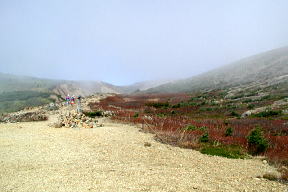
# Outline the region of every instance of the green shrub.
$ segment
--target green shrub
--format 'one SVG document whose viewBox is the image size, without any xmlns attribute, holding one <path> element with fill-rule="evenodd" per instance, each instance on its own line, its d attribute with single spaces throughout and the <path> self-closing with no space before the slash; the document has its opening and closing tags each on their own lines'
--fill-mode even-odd
<svg viewBox="0 0 288 192">
<path fill-rule="evenodd" d="M 189 130 L 192 131 L 197 130 L 197 127 L 193 125 L 189 125 L 185 127 L 185 130 Z"/>
<path fill-rule="evenodd" d="M 205 131 L 207 130 L 207 127 L 203 126 L 202 127 L 198 127 L 194 125 L 189 125 L 187 126 L 183 129 L 192 131 L 196 130 Z"/>
<path fill-rule="evenodd" d="M 232 104 L 228 104 L 227 107 L 229 109 L 237 109 L 237 106 Z"/>
<path fill-rule="evenodd" d="M 136 113 L 132 116 L 135 118 L 139 117 L 139 113 Z"/>
<path fill-rule="evenodd" d="M 173 105 L 172 108 L 180 108 L 181 107 L 180 103 Z"/>
<path fill-rule="evenodd" d="M 273 98 L 269 95 L 268 95 L 261 97 L 260 101 L 267 100 Z"/>
<path fill-rule="evenodd" d="M 233 131 L 234 130 L 230 127 L 226 129 L 225 134 L 226 138 L 228 136 L 232 136 Z"/>
<path fill-rule="evenodd" d="M 246 154 L 242 152 L 241 148 L 237 146 L 207 146 L 203 148 L 202 148 L 200 152 L 204 154 L 216 156 L 220 156 L 228 158 L 237 159 L 243 159 L 248 156 Z"/>
<path fill-rule="evenodd" d="M 166 117 L 166 114 L 162 113 L 158 113 L 157 116 L 160 117 Z"/>
<path fill-rule="evenodd" d="M 165 108 L 169 107 L 169 103 L 168 102 L 162 103 L 158 102 L 160 103 L 147 103 L 144 105 L 156 108 Z"/>
<path fill-rule="evenodd" d="M 207 132 L 201 136 L 199 140 L 201 142 L 209 142 L 209 134 Z"/>
<path fill-rule="evenodd" d="M 84 116 L 85 115 L 92 118 L 98 117 L 102 117 L 103 116 L 103 112 L 101 111 L 97 111 L 93 112 L 84 112 Z"/>
<path fill-rule="evenodd" d="M 244 103 L 249 103 L 253 101 L 252 99 L 247 99 L 242 102 Z"/>
<path fill-rule="evenodd" d="M 244 97 L 244 94 L 239 94 L 241 95 L 232 96 L 231 99 L 238 99 Z"/>
<path fill-rule="evenodd" d="M 203 107 L 199 109 L 201 110 L 199 111 L 203 112 L 208 111 L 206 112 L 213 111 L 214 111 L 218 109 L 219 108 L 217 108 Z"/>
<path fill-rule="evenodd" d="M 205 105 L 206 103 L 204 100 L 201 104 L 200 102 L 200 105 Z"/>
<path fill-rule="evenodd" d="M 230 113 L 231 116 L 238 117 L 240 116 L 237 112 L 233 111 Z"/>
<path fill-rule="evenodd" d="M 261 128 L 260 127 L 256 127 L 254 130 L 253 129 L 247 138 L 249 147 L 250 154 L 251 152 L 254 155 L 262 153 L 268 148 L 268 142 L 265 138 L 263 134 L 263 132 Z"/>
<path fill-rule="evenodd" d="M 200 129 L 198 130 L 205 131 L 207 130 L 207 127 L 205 126 L 203 126 L 198 128 Z"/>
<path fill-rule="evenodd" d="M 173 107 L 171 108 L 177 108 L 191 106 L 197 106 L 197 103 L 193 102 L 188 101 L 190 102 L 183 102 L 183 101 L 179 103 L 171 106 Z"/>
<path fill-rule="evenodd" d="M 268 117 L 280 115 L 282 114 L 282 111 L 278 111 L 268 110 L 266 111 L 265 111 L 252 115 L 255 117 Z"/>
<path fill-rule="evenodd" d="M 249 109 L 254 109 L 255 107 L 255 105 L 254 104 L 250 104 L 246 107 Z"/>
</svg>

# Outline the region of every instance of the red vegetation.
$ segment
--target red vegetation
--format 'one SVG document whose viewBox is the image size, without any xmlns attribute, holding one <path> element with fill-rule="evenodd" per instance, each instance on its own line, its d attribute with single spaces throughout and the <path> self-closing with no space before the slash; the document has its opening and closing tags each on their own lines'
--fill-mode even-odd
<svg viewBox="0 0 288 192">
<path fill-rule="evenodd" d="M 269 147 L 265 154 L 269 159 L 276 161 L 281 161 L 288 160 L 288 120 L 272 120 L 263 118 L 231 119 L 221 119 L 206 118 L 205 114 L 203 114 L 203 118 L 195 118 L 190 113 L 200 107 L 194 106 L 184 106 L 176 109 L 171 106 L 184 101 L 187 101 L 192 97 L 186 94 L 162 94 L 160 95 L 121 96 L 121 95 L 108 97 L 102 100 L 98 103 L 93 103 L 89 106 L 94 110 L 102 110 L 109 111 L 113 114 L 112 119 L 123 122 L 141 124 L 145 129 L 154 133 L 164 142 L 181 145 L 186 142 L 185 146 L 195 146 L 187 144 L 188 143 L 198 142 L 200 136 L 207 132 L 209 136 L 210 141 L 228 145 L 238 145 L 246 149 L 248 148 L 247 137 L 253 128 L 260 126 L 264 131 L 266 139 L 269 141 Z M 156 108 L 146 104 L 148 103 L 169 103 L 170 107 L 164 107 Z M 231 136 L 225 136 L 225 131 L 230 127 L 233 131 Z M 189 125 L 192 125 L 197 128 L 194 130 L 184 129 Z"/>
</svg>

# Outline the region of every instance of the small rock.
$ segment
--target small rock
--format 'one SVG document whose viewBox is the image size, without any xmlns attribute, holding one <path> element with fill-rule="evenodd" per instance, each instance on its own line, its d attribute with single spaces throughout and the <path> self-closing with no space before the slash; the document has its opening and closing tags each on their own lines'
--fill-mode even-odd
<svg viewBox="0 0 288 192">
<path fill-rule="evenodd" d="M 147 142 L 145 142 L 144 145 L 146 147 L 151 147 L 151 143 Z"/>
<path fill-rule="evenodd" d="M 53 127 L 56 128 L 60 128 L 64 125 L 63 124 L 62 122 L 57 122 L 53 124 Z"/>
</svg>

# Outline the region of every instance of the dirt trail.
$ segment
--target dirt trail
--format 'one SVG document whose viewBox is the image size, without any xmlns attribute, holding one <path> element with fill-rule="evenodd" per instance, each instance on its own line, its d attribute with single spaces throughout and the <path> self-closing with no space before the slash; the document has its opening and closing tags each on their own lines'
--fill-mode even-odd
<svg viewBox="0 0 288 192">
<path fill-rule="evenodd" d="M 106 122 L 105 126 L 91 129 L 65 128 L 52 128 L 47 125 L 56 118 L 54 114 L 47 122 L 40 122 L 5 124 L 0 124 L 0 191 L 50 192 L 60 191 L 71 192 L 105 191 L 109 192 L 120 191 L 153 191 L 157 192 L 218 191 L 287 191 L 287 185 L 272 181 L 256 178 L 264 173 L 276 171 L 275 169 L 257 159 L 247 160 L 236 160 L 204 155 L 196 151 L 170 146 L 154 141 L 153 135 L 140 132 L 137 127 Z M 145 142 L 151 143 L 151 147 L 144 147 Z"/>
</svg>

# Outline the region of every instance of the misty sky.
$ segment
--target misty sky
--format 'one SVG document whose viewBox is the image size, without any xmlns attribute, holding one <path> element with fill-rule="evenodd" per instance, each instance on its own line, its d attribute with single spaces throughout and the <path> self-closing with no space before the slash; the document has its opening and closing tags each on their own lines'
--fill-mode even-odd
<svg viewBox="0 0 288 192">
<path fill-rule="evenodd" d="M 142 80 L 170 78 L 185 78 L 260 52 L 288 45 L 288 0 L 240 0 L 236 1 L 226 0 L 96 0 L 0 0 L 0 72 L 61 79 L 90 80 L 100 80 L 119 85 L 130 84 Z"/>
</svg>

